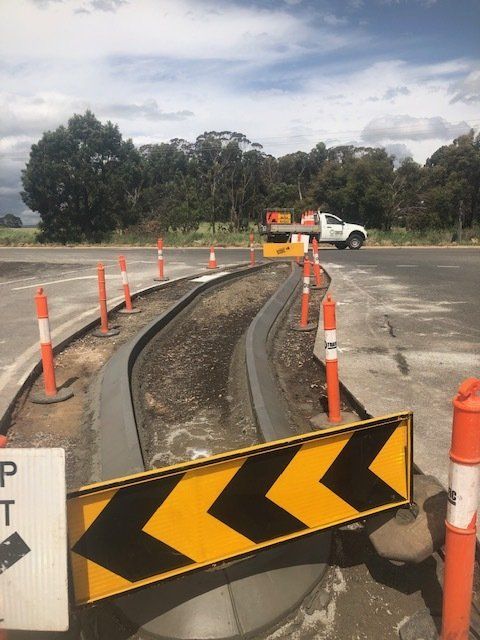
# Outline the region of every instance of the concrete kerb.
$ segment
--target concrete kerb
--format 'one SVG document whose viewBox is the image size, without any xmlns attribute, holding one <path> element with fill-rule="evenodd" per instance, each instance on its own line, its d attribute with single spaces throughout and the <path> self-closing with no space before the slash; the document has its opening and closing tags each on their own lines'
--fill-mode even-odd
<svg viewBox="0 0 480 640">
<path fill-rule="evenodd" d="M 22 384 L 10 401 L 8 406 L 4 412 L 0 417 L 0 434 L 5 435 L 9 427 L 13 411 L 20 397 L 31 388 L 36 379 L 42 374 L 42 363 L 40 358 L 26 376 Z M 81 338 L 94 328 L 100 325 L 100 319 L 96 317 L 53 346 L 53 351 L 54 355 L 58 355 L 74 341 Z M 146 287 L 131 294 L 132 300 L 142 295 L 155 292 L 156 291 L 174 285 L 178 282 L 192 279 L 205 275 L 206 271 L 202 270 L 194 274 L 183 276 L 164 282 Z M 123 307 L 125 301 L 121 301 L 113 306 L 109 309 L 109 314 L 117 311 Z M 229 268 L 241 267 L 249 264 L 247 263 L 240 263 Z"/>
<path fill-rule="evenodd" d="M 133 367 L 139 355 L 148 342 L 167 326 L 202 293 L 229 280 L 263 268 L 267 265 L 263 263 L 252 267 L 246 267 L 200 284 L 187 293 L 163 313 L 138 332 L 132 340 L 121 347 L 106 364 L 103 376 L 97 432 L 100 438 L 100 456 L 102 481 L 134 473 L 143 472 L 145 468 L 135 414 L 130 381 Z"/>
<path fill-rule="evenodd" d="M 288 408 L 285 401 L 278 393 L 278 385 L 276 381 L 268 359 L 267 348 L 268 339 L 273 325 L 291 299 L 301 280 L 302 274 L 301 269 L 294 269 L 287 279 L 254 318 L 246 334 L 246 358 L 247 374 L 252 405 L 257 424 L 258 435 L 265 442 L 294 435 L 291 429 L 288 418 Z"/>
<path fill-rule="evenodd" d="M 208 638 L 225 639 L 253 637 L 273 627 L 289 616 L 318 585 L 326 570 L 330 549 L 331 533 L 326 533 L 294 541 L 215 570 L 186 575 L 174 581 L 162 582 L 146 590 L 119 597 L 110 604 L 126 623 L 151 638 L 204 640 Z M 152 338 L 168 326 L 203 292 L 226 281 L 267 265 L 263 264 L 204 283 L 187 294 L 170 309 L 147 326 L 128 344 L 118 351 L 108 364 L 105 371 L 100 405 L 102 474 L 103 479 L 124 473 L 133 473 L 144 469 L 130 386 L 130 378 L 134 363 L 141 351 Z M 247 333 L 246 359 L 249 384 L 260 437 L 264 442 L 292 435 L 284 412 L 278 411 L 279 400 L 267 353 L 267 341 L 273 325 L 292 298 L 302 274 L 296 269 L 256 316 Z"/>
</svg>

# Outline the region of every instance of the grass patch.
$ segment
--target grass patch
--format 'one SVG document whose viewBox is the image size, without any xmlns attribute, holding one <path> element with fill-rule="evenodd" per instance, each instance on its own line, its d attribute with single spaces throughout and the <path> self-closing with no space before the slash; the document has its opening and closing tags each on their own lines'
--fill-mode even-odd
<svg viewBox="0 0 480 640">
<path fill-rule="evenodd" d="M 480 244 L 480 227 L 475 227 L 463 230 L 461 242 L 453 241 L 454 235 L 454 231 L 450 229 L 429 229 L 418 231 L 414 231 L 403 228 L 394 228 L 390 231 L 383 231 L 375 229 L 368 230 L 368 237 L 367 244 L 371 246 L 420 246 L 461 245 L 472 246 Z"/>
<path fill-rule="evenodd" d="M 220 225 L 215 234 L 212 233 L 209 223 L 201 223 L 198 230 L 186 232 L 170 230 L 162 235 L 166 246 L 188 247 L 189 246 L 208 246 L 212 245 L 219 246 L 248 246 L 250 233 L 253 232 L 256 243 L 260 243 L 261 239 L 256 227 L 246 231 L 230 231 L 224 228 Z M 123 232 L 116 232 L 111 235 L 108 242 L 109 244 L 128 245 L 155 245 L 159 234 L 138 229 L 129 229 Z"/>
<path fill-rule="evenodd" d="M 453 246 L 458 245 L 471 246 L 480 245 L 480 225 L 472 228 L 463 230 L 462 242 L 452 241 L 455 232 L 450 229 L 430 229 L 419 231 L 413 231 L 402 228 L 394 228 L 389 232 L 369 228 L 367 244 L 371 246 L 439 246 L 446 245 Z M 253 231 L 256 244 L 262 244 L 262 238 L 258 233 L 256 226 L 246 231 L 231 231 L 219 224 L 217 231 L 214 235 L 208 223 L 202 222 L 198 230 L 185 233 L 181 231 L 169 231 L 163 234 L 165 246 L 176 247 L 208 247 L 212 245 L 219 246 L 247 247 L 249 243 L 249 234 Z M 159 236 L 158 232 L 137 228 L 133 228 L 123 231 L 113 232 L 108 239 L 103 241 L 98 245 L 155 246 Z M 23 228 L 17 229 L 0 227 L 0 246 L 21 246 L 38 245 L 37 228 Z M 86 246 L 93 243 L 78 243 Z M 53 245 L 58 247 L 58 243 L 46 243 Z M 77 243 L 68 243 L 69 247 Z"/>
<path fill-rule="evenodd" d="M 0 246 L 19 246 L 36 244 L 37 228 L 10 228 L 0 227 Z"/>
</svg>

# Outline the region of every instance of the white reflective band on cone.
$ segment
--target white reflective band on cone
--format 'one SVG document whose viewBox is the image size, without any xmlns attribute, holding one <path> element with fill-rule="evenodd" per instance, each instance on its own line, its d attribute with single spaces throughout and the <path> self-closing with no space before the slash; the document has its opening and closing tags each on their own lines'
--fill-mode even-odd
<svg viewBox="0 0 480 640">
<path fill-rule="evenodd" d="M 326 360 L 337 360 L 337 348 L 336 329 L 331 329 L 329 330 L 325 330 L 325 342 L 326 356 Z"/>
<path fill-rule="evenodd" d="M 462 529 L 468 528 L 477 509 L 479 492 L 479 475 L 480 469 L 478 465 L 465 465 L 456 463 L 452 461 L 450 463 L 447 514 L 447 520 L 449 524 Z"/>
<path fill-rule="evenodd" d="M 128 280 L 127 273 L 124 271 L 121 272 L 122 276 L 122 281 L 124 285 L 128 284 Z"/>
<path fill-rule="evenodd" d="M 303 293 L 308 295 L 310 286 L 310 281 L 309 277 L 304 277 L 303 280 Z"/>
<path fill-rule="evenodd" d="M 50 330 L 49 323 L 49 318 L 38 318 L 38 322 L 40 337 L 40 344 L 47 344 L 51 342 Z"/>
<path fill-rule="evenodd" d="M 158 259 L 163 259 L 163 250 L 159 249 L 158 252 Z"/>
<path fill-rule="evenodd" d="M 317 254 L 314 254 L 314 262 L 315 264 L 319 264 L 319 258 Z"/>
</svg>

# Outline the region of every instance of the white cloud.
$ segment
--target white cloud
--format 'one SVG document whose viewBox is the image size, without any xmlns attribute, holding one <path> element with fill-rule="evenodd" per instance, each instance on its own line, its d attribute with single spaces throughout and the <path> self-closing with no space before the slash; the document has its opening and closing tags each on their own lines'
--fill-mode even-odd
<svg viewBox="0 0 480 640">
<path fill-rule="evenodd" d="M 283 60 L 310 51 L 327 51 L 352 44 L 347 37 L 326 29 L 322 32 L 314 31 L 307 21 L 279 9 L 265 9 L 205 1 L 200 3 L 189 0 L 139 0 L 129 3 L 116 4 L 116 11 L 95 11 L 79 14 L 74 10 L 93 8 L 79 0 L 62 3 L 51 3 L 41 8 L 25 0 L 2 0 L 1 12 L 8 16 L 9 28 L 2 35 L 1 50 L 8 56 L 60 57 L 64 59 L 93 59 L 111 55 L 151 55 L 170 59 L 223 60 L 251 62 Z M 112 2 L 97 0 L 97 8 L 113 6 Z"/>
<path fill-rule="evenodd" d="M 415 141 L 426 140 L 438 140 L 445 141 L 450 140 L 468 132 L 471 127 L 464 121 L 457 123 L 451 123 L 440 117 L 414 117 L 407 115 L 388 115 L 371 120 L 363 129 L 362 136 L 363 140 L 370 144 L 377 144 L 387 140 L 411 140 Z"/>
<path fill-rule="evenodd" d="M 152 99 L 148 99 L 141 103 L 116 103 L 99 105 L 96 112 L 100 115 L 105 114 L 108 118 L 122 117 L 132 117 L 143 118 L 155 121 L 180 121 L 190 117 L 195 116 L 193 112 L 185 109 L 172 112 L 166 112 L 159 108 L 156 100 Z"/>
<path fill-rule="evenodd" d="M 394 162 L 395 166 L 399 166 L 399 165 L 403 159 L 412 157 L 412 153 L 410 149 L 405 144 L 401 143 L 391 143 L 383 145 L 386 151 L 389 155 L 394 156 L 395 160 Z"/>
<path fill-rule="evenodd" d="M 320 27 L 309 20 L 307 2 L 292 10 L 295 0 L 289 0 L 280 8 L 205 0 L 133 0 L 128 3 L 103 0 L 50 0 L 0 0 L 0 20 L 9 21 L 0 43 L 0 136 L 1 188 L 12 189 L 19 184 L 19 175 L 30 146 L 45 131 L 66 122 L 71 115 L 90 108 L 100 119 L 117 122 L 124 136 L 139 144 L 181 137 L 192 140 L 205 130 L 236 130 L 263 144 L 266 151 L 277 155 L 314 146 L 320 139 L 335 144 L 381 144 L 400 153 L 406 144 L 416 160 L 423 162 L 439 145 L 471 126 L 478 127 L 478 62 L 465 58 L 433 64 L 416 64 L 382 57 L 370 44 L 370 35 L 345 25 L 336 15 L 319 15 Z"/>
<path fill-rule="evenodd" d="M 449 90 L 454 94 L 451 100 L 452 103 L 460 102 L 469 103 L 476 103 L 480 102 L 480 68 L 472 71 L 464 78 L 452 84 Z"/>
</svg>

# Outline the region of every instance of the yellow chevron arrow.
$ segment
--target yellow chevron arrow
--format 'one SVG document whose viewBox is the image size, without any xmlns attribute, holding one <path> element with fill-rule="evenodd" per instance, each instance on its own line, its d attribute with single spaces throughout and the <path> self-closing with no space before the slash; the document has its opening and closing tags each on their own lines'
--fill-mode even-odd
<svg viewBox="0 0 480 640">
<path fill-rule="evenodd" d="M 331 525 L 357 516 L 359 512 L 325 486 L 319 481 L 346 445 L 352 434 L 339 434 L 339 435 L 326 441 L 311 442 L 303 445 L 295 457 L 269 491 L 267 497 L 303 522 L 310 528 L 314 528 Z M 408 496 L 408 475 L 405 471 L 407 450 L 407 425 L 404 421 L 397 428 L 368 468 L 402 496 Z"/>
<path fill-rule="evenodd" d="M 352 434 L 340 434 L 325 441 L 311 442 L 303 445 L 285 470 L 267 494 L 268 498 L 303 522 L 310 528 L 325 526 L 347 518 L 356 516 L 359 512 L 319 482 L 321 478 L 340 453 Z"/>
<path fill-rule="evenodd" d="M 227 485 L 244 462 L 245 457 L 216 467 L 210 466 L 189 471 L 146 524 L 143 531 L 167 544 L 197 562 L 202 562 L 232 554 L 238 553 L 251 548 L 252 542 L 206 512 Z"/>
<path fill-rule="evenodd" d="M 408 481 L 409 471 L 407 458 L 408 438 L 408 424 L 405 420 L 400 423 L 382 449 L 372 463 L 369 468 L 372 472 L 379 476 L 384 482 L 393 488 L 396 492 L 402 496 L 407 497 L 408 493 Z"/>
</svg>

